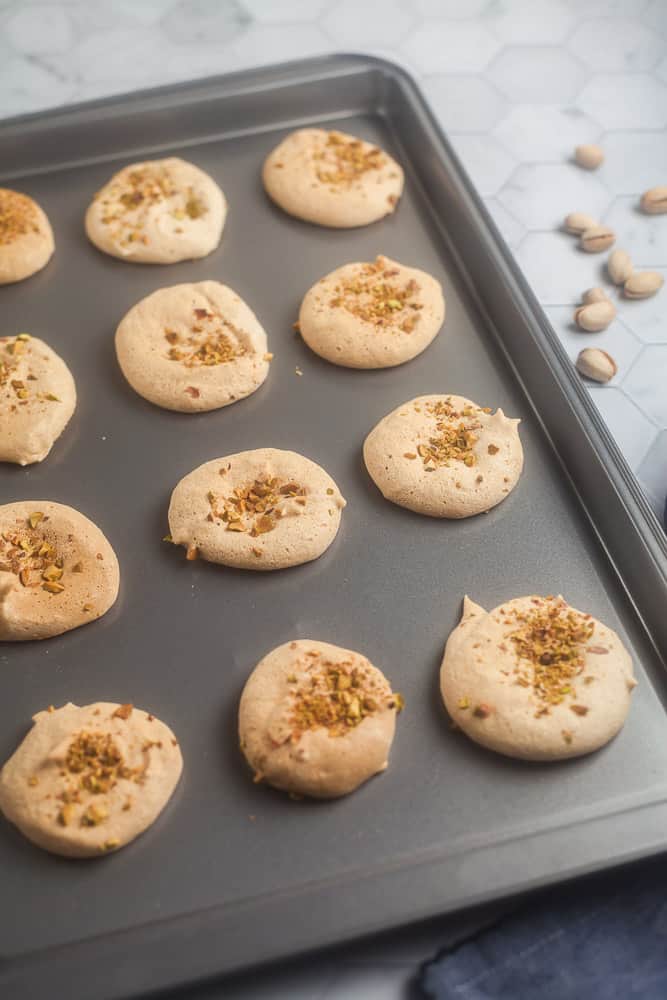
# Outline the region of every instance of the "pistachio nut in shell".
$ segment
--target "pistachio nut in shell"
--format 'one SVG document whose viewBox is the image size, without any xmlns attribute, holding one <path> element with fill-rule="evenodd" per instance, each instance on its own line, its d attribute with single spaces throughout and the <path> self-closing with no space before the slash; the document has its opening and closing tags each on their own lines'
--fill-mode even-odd
<svg viewBox="0 0 667 1000">
<path fill-rule="evenodd" d="M 664 279 L 662 275 L 657 272 L 652 271 L 634 272 L 626 281 L 624 285 L 624 294 L 626 298 L 635 299 L 640 299 L 647 298 L 657 293 L 664 283 Z"/>
<path fill-rule="evenodd" d="M 604 160 L 604 152 L 600 147 L 594 144 L 578 145 L 575 149 L 575 160 L 578 165 L 586 169 L 591 170 L 598 168 Z"/>
<path fill-rule="evenodd" d="M 590 332 L 598 332 L 606 329 L 616 316 L 616 310 L 614 304 L 609 300 L 605 300 L 584 305 L 580 307 L 575 311 L 574 318 L 577 325 L 583 330 Z"/>
<path fill-rule="evenodd" d="M 634 270 L 631 258 L 627 252 L 621 249 L 615 249 L 609 256 L 607 263 L 607 269 L 610 277 L 615 285 L 623 285 L 632 274 Z"/>
<path fill-rule="evenodd" d="M 585 348 L 579 353 L 576 363 L 576 368 L 581 374 L 590 379 L 602 383 L 607 382 L 616 375 L 618 369 L 615 361 L 608 353 L 598 348 Z"/>
<path fill-rule="evenodd" d="M 582 296 L 582 302 L 587 305 L 594 303 L 611 301 L 605 292 L 601 287 L 593 287 L 585 291 Z"/>
<path fill-rule="evenodd" d="M 641 197 L 640 204 L 641 210 L 648 214 L 660 214 L 667 213 L 667 185 L 662 186 L 657 186 L 644 192 Z"/>
<path fill-rule="evenodd" d="M 564 221 L 564 226 L 567 232 L 576 235 L 580 235 L 588 229 L 593 228 L 599 224 L 596 219 L 589 215 L 583 212 L 575 211 L 567 215 Z"/>
<path fill-rule="evenodd" d="M 601 252 L 610 248 L 615 242 L 615 233 L 610 227 L 599 225 L 585 230 L 580 237 L 580 246 L 584 251 L 594 253 Z"/>
</svg>

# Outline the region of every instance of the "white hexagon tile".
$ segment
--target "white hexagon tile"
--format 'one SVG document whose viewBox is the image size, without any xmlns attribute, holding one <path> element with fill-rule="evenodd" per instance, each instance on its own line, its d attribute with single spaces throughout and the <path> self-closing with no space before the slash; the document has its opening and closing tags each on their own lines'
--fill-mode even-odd
<svg viewBox="0 0 667 1000">
<path fill-rule="evenodd" d="M 498 200 L 527 227 L 542 230 L 556 230 L 560 228 L 566 215 L 575 209 L 587 212 L 595 218 L 600 219 L 608 207 L 611 199 L 609 192 L 594 173 L 577 169 L 566 163 L 523 164 L 517 168 L 498 196 Z"/>
<path fill-rule="evenodd" d="M 575 147 L 580 144 L 598 141 L 603 128 L 574 106 L 516 104 L 503 116 L 498 116 L 498 122 L 493 129 L 493 133 L 510 152 L 522 163 L 551 162 L 562 164 L 570 161 Z M 444 85 L 449 77 L 440 77 Z"/>
<path fill-rule="evenodd" d="M 515 255 L 542 306 L 567 305 L 574 311 L 574 307 L 580 300 L 581 293 L 586 289 L 600 284 L 604 275 L 603 255 L 585 253 L 578 248 L 577 238 L 563 232 L 539 232 L 529 231 L 520 244 Z"/>
<path fill-rule="evenodd" d="M 463 133 L 469 132 L 482 133 L 490 131 L 499 120 L 503 120 L 509 110 L 509 103 L 489 81 L 480 76 L 467 74 L 461 75 L 449 74 L 428 76 L 423 81 L 423 89 L 443 128 L 447 131 Z"/>
<path fill-rule="evenodd" d="M 433 18 L 416 27 L 405 40 L 401 47 L 407 54 L 412 55 L 424 73 L 439 73 L 445 65 L 449 73 L 472 73 L 483 70 L 503 46 L 499 38 L 485 25 L 481 19 L 472 21 L 444 21 L 439 18 Z"/>
<path fill-rule="evenodd" d="M 601 217 L 601 221 L 610 226 L 616 233 L 620 234 L 618 246 L 629 253 L 635 266 L 646 269 L 658 266 L 667 260 L 667 226 L 663 217 L 659 215 L 649 216 L 639 210 L 636 194 L 616 198 L 608 209 Z M 664 304 L 658 299 L 652 303 L 665 318 Z"/>
<path fill-rule="evenodd" d="M 606 158 L 597 173 L 609 189 L 616 194 L 633 194 L 655 185 L 657 177 L 667 177 L 667 146 L 664 129 L 652 130 L 632 129 L 605 132 L 600 140 L 604 146 Z"/>
<path fill-rule="evenodd" d="M 650 71 L 660 59 L 663 53 L 662 39 L 655 31 L 643 25 L 640 21 L 629 18 L 604 19 L 592 18 L 583 22 L 574 32 L 569 40 L 568 47 L 582 62 L 598 72 Z"/>
<path fill-rule="evenodd" d="M 635 128 L 662 129 L 667 123 L 667 88 L 658 77 L 645 73 L 606 73 L 593 76 L 577 97 L 577 104 L 591 117 L 608 129 L 631 129 Z"/>
<path fill-rule="evenodd" d="M 450 134 L 450 138 L 458 155 L 462 160 L 480 194 L 491 196 L 497 194 L 513 173 L 517 165 L 515 158 L 503 148 L 501 144 L 491 135 L 477 134 Z"/>
<path fill-rule="evenodd" d="M 583 344 L 598 344 L 614 356 L 620 370 L 609 386 L 588 388 L 657 513 L 662 512 L 667 494 L 667 288 L 645 301 L 627 301 L 609 284 L 604 265 L 606 256 L 581 253 L 574 238 L 561 231 L 562 216 L 573 210 L 587 211 L 615 229 L 619 246 L 629 251 L 638 267 L 657 270 L 667 278 L 667 216 L 647 216 L 638 210 L 639 195 L 648 187 L 667 183 L 667 0 L 384 0 L 263 0 L 62 0 L 0 0 L 0 117 L 278 60 L 342 50 L 371 52 L 401 62 L 418 80 L 540 301 L 571 359 Z M 313 978 L 304 997 L 399 997 L 417 959 L 397 961 L 376 949 L 356 982 L 350 966 L 328 962 L 326 975 Z M 571 315 L 583 289 L 603 283 L 617 304 L 618 317 L 606 332 L 588 335 L 575 330 Z M 591 174 L 571 161 L 575 144 L 599 141 L 607 155 L 601 169 Z"/>
<path fill-rule="evenodd" d="M 576 96 L 589 76 L 589 72 L 580 61 L 565 48 L 549 45 L 535 46 L 510 46 L 503 48 L 488 69 L 488 76 L 509 101 L 516 103 L 527 103 L 562 104 L 572 101 Z"/>
<path fill-rule="evenodd" d="M 577 18 L 576 13 L 560 2 L 552 0 L 513 0 L 513 2 L 502 2 L 492 5 L 487 5 L 487 11 L 493 20 L 493 29 L 506 44 L 539 45 L 545 44 L 552 45 L 564 42 L 577 26 Z"/>
</svg>

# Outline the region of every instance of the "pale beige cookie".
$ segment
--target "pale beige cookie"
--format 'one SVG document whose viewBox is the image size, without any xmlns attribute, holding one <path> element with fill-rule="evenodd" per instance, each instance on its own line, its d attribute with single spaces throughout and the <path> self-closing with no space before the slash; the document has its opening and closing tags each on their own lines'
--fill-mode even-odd
<svg viewBox="0 0 667 1000">
<path fill-rule="evenodd" d="M 16 282 L 29 277 L 40 270 L 48 263 L 55 249 L 53 233 L 47 216 L 38 204 L 27 195 L 5 188 L 0 188 L 0 285 Z"/>
<path fill-rule="evenodd" d="M 433 340 L 444 322 L 445 304 L 440 283 L 426 272 L 406 266 L 379 255 L 374 262 L 346 264 L 319 280 L 304 296 L 299 315 L 299 330 L 303 339 L 314 352 L 329 361 L 345 367 L 369 369 L 397 366 L 419 355 Z"/>
<path fill-rule="evenodd" d="M 0 641 L 43 639 L 58 635 L 94 620 L 105 614 L 115 602 L 119 587 L 119 570 L 117 558 L 107 539 L 96 525 L 71 507 L 45 500 L 28 500 L 0 506 Z"/>
<path fill-rule="evenodd" d="M 131 262 L 166 264 L 205 257 L 219 245 L 227 211 L 226 200 L 221 190 L 208 174 L 189 162 L 173 157 L 131 164 L 119 171 L 95 196 L 86 213 L 85 226 L 88 237 L 99 249 L 111 255 Z"/>
<path fill-rule="evenodd" d="M 233 454 L 205 463 L 183 478 L 173 492 L 168 513 L 171 541 L 185 547 L 189 559 L 198 558 L 233 567 L 256 570 L 274 570 L 298 565 L 318 558 L 332 543 L 338 531 L 342 510 L 346 503 L 332 478 L 317 464 L 295 452 L 266 448 Z"/>
<path fill-rule="evenodd" d="M 266 333 L 246 303 L 228 287 L 215 281 L 179 285 L 158 290 L 142 300 L 125 315 L 116 332 L 116 352 L 121 370 L 134 390 L 151 402 L 166 409 L 187 412 L 206 411 L 226 406 L 251 394 L 262 384 L 268 375 L 270 356 L 267 352 Z"/>
<path fill-rule="evenodd" d="M 297 795 L 327 798 L 345 795 L 388 766 L 388 757 L 394 735 L 396 716 L 403 704 L 401 696 L 393 692 L 385 676 L 361 654 L 327 643 L 311 640 L 297 640 L 279 646 L 264 657 L 251 674 L 242 693 L 239 711 L 240 746 L 257 779 Z"/>
<path fill-rule="evenodd" d="M 506 417 L 500 408 L 494 413 L 463 397 L 452 395 L 430 395 L 418 397 L 398 407 L 379 422 L 366 438 L 363 451 L 366 467 L 371 477 L 386 499 L 416 512 L 436 517 L 462 518 L 485 512 L 502 501 L 517 483 L 523 467 L 523 452 L 518 433 L 519 420 Z"/>
<path fill-rule="evenodd" d="M 0 773 L 0 810 L 32 843 L 51 852 L 70 857 L 93 857 L 120 849 L 136 838 L 154 822 L 170 799 L 183 769 L 180 749 L 171 729 L 152 715 L 129 704 L 100 702 L 82 707 L 69 703 L 62 707 L 38 712 L 33 718 L 34 725 Z"/>
<path fill-rule="evenodd" d="M 348 228 L 367 225 L 393 212 L 402 193 L 404 181 L 403 170 L 393 158 L 373 144 L 342 132 L 313 128 L 306 128 L 291 133 L 268 155 L 263 168 L 263 182 L 268 195 L 288 214 L 319 225 L 337 228 Z"/>
<path fill-rule="evenodd" d="M 73 414 L 76 404 L 76 390 L 74 380 L 65 362 L 42 340 L 23 333 L 13 337 L 0 337 L 0 462 L 12 462 L 23 466 L 42 461 L 49 453 L 55 441 L 59 438 Z"/>
<path fill-rule="evenodd" d="M 636 685 L 631 658 L 616 633 L 596 619 L 569 606 L 562 598 L 528 596 L 507 601 L 489 613 L 466 597 L 460 622 L 448 638 L 441 670 L 441 694 L 452 720 L 473 740 L 504 755 L 532 760 L 553 760 L 586 754 L 606 744 L 620 731 L 629 710 L 631 692 Z"/>
</svg>

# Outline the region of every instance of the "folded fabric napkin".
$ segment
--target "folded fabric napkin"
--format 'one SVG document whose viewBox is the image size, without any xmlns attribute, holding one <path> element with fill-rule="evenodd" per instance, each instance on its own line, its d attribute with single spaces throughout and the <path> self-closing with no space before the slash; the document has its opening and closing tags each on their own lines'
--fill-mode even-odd
<svg viewBox="0 0 667 1000">
<path fill-rule="evenodd" d="M 632 1000 L 667 1000 L 667 857 L 662 857 L 542 893 L 469 940 L 453 948 L 448 947 L 422 969 L 421 986 L 425 996 L 439 1000 Z"/>
</svg>

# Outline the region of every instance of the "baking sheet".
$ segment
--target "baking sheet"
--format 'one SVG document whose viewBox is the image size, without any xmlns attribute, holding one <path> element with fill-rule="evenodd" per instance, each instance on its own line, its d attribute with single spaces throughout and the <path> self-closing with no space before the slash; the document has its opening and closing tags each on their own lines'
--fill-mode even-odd
<svg viewBox="0 0 667 1000">
<path fill-rule="evenodd" d="M 116 855 L 84 864 L 48 856 L 1 821 L 0 988 L 14 999 L 61 987 L 71 997 L 122 997 L 343 939 L 658 850 L 666 843 L 667 747 L 660 658 L 650 640 L 661 641 L 656 605 L 620 585 L 618 537 L 596 537 L 589 516 L 596 506 L 627 511 L 613 522 L 639 574 L 660 583 L 660 542 L 631 485 L 619 493 L 626 471 L 607 441 L 607 476 L 589 484 L 577 467 L 595 468 L 591 440 L 603 434 L 536 328 L 545 322 L 525 297 L 456 166 L 436 144 L 427 118 L 403 121 L 416 94 L 402 72 L 373 60 L 339 57 L 206 82 L 7 125 L 2 134 L 0 181 L 35 196 L 51 218 L 58 251 L 48 268 L 28 281 L 1 289 L 2 334 L 29 332 L 48 341 L 73 370 L 80 398 L 73 421 L 45 463 L 25 469 L 0 465 L 0 500 L 49 499 L 73 505 L 102 527 L 118 554 L 122 576 L 119 602 L 103 620 L 49 642 L 0 645 L 0 758 L 9 757 L 37 709 L 67 701 L 128 700 L 167 721 L 181 741 L 186 770 L 166 812 L 144 836 Z M 488 753 L 449 729 L 438 695 L 438 669 L 445 638 L 457 620 L 464 592 L 489 609 L 511 596 L 557 592 L 618 630 L 633 651 L 639 682 L 628 723 L 613 744 L 588 758 L 552 765 L 529 765 Z M 334 803 L 298 801 L 253 783 L 236 743 L 236 709 L 246 676 L 266 651 L 297 636 L 323 639 L 364 652 L 406 698 L 387 773 Z M 293 448 L 325 466 L 348 500 L 338 538 L 320 560 L 296 569 L 258 575 L 186 560 L 183 551 L 161 543 L 170 493 L 178 479 L 204 461 L 247 448 Z M 246 299 L 265 327 L 275 356 L 265 387 L 237 405 L 197 416 L 168 413 L 145 402 L 124 382 L 115 360 L 112 334 L 127 309 L 159 286 L 208 279 L 222 280 Z M 365 473 L 360 449 L 365 435 L 385 413 L 417 394 L 454 392 L 520 417 L 526 467 L 517 489 L 491 513 L 456 523 L 424 518 L 385 502 Z M 426 270 L 442 281 L 447 303 L 445 328 L 427 352 L 400 368 L 368 373 L 333 367 L 312 354 L 292 330 L 302 296 L 315 280 L 346 261 L 373 259 L 379 252 Z M 100 254 L 86 240 L 82 222 L 89 199 L 115 169 L 156 153 L 185 156 L 219 181 L 231 206 L 221 246 L 205 260 L 166 267 L 129 265 Z M 406 166 L 406 190 L 395 216 L 360 230 L 334 231 L 311 226 L 282 214 L 263 194 L 259 170 L 266 153 L 305 117 L 379 142 Z M 555 451 L 569 418 L 583 428 Z M 498 263 L 497 283 L 484 263 L 487 253 Z M 448 181 L 429 189 L 436 167 Z M 437 200 L 452 198 L 448 219 Z"/>
</svg>

